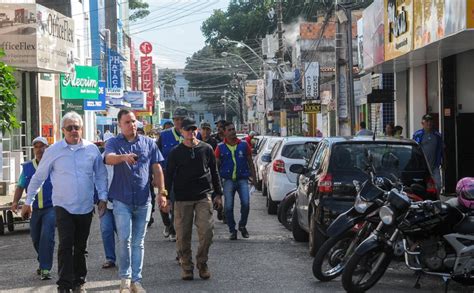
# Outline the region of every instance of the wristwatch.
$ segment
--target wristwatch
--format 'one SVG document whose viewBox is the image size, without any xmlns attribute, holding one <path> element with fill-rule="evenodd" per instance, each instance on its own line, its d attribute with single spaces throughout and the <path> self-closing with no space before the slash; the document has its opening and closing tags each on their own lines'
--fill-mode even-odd
<svg viewBox="0 0 474 293">
<path fill-rule="evenodd" d="M 160 189 L 159 195 L 163 196 L 164 197 L 168 198 L 168 191 L 166 189 L 162 189 L 161 191 Z"/>
</svg>

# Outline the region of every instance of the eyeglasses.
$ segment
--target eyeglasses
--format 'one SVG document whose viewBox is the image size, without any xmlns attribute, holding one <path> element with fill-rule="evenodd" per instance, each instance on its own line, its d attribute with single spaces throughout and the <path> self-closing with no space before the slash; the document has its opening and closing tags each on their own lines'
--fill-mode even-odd
<svg viewBox="0 0 474 293">
<path fill-rule="evenodd" d="M 73 130 L 73 129 L 77 131 L 79 131 L 81 128 L 81 126 L 75 125 L 70 125 L 66 127 L 64 127 L 65 130 L 69 132 Z"/>
<path fill-rule="evenodd" d="M 195 153 L 194 148 L 191 148 L 191 159 L 195 159 Z"/>
</svg>

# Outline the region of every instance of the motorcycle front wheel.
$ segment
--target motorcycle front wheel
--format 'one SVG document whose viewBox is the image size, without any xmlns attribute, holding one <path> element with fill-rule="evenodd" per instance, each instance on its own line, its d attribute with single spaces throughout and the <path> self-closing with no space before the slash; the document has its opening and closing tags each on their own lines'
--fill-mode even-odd
<svg viewBox="0 0 474 293">
<path fill-rule="evenodd" d="M 384 274 L 393 256 L 393 252 L 385 249 L 383 245 L 379 245 L 369 250 L 365 253 L 361 255 L 356 253 L 353 254 L 347 263 L 342 276 L 342 282 L 344 289 L 348 292 L 355 293 L 364 292 L 373 287 Z"/>
<path fill-rule="evenodd" d="M 352 231 L 348 231 L 338 236 L 329 238 L 321 247 L 318 251 L 314 259 L 312 268 L 314 277 L 323 282 L 329 281 L 337 277 L 342 273 L 347 262 L 353 251 L 348 251 L 348 247 L 357 247 L 358 243 L 351 245 L 354 241 L 360 241 L 355 237 L 356 233 Z"/>
</svg>

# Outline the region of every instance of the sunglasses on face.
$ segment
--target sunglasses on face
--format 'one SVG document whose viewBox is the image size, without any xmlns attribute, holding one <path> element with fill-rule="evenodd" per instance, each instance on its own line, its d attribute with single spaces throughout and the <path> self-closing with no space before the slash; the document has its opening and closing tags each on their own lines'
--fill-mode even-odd
<svg viewBox="0 0 474 293">
<path fill-rule="evenodd" d="M 73 130 L 73 129 L 77 131 L 79 131 L 81 128 L 81 126 L 75 125 L 70 125 L 63 128 L 65 129 L 65 130 L 69 132 Z"/>
</svg>

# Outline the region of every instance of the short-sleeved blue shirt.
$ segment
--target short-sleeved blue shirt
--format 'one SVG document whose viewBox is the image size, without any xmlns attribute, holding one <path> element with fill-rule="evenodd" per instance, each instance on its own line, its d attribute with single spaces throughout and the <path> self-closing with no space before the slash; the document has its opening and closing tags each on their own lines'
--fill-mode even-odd
<svg viewBox="0 0 474 293">
<path fill-rule="evenodd" d="M 114 175 L 109 190 L 109 198 L 112 200 L 118 200 L 129 205 L 142 206 L 147 204 L 151 200 L 150 193 L 150 177 L 149 175 L 152 170 L 152 165 L 163 161 L 164 159 L 154 140 L 139 134 L 134 141 L 130 142 L 121 134 L 117 136 L 109 139 L 106 144 L 105 151 L 105 156 L 112 153 L 119 155 L 122 154 L 135 153 L 138 157 L 136 164 L 130 165 L 124 162 L 114 166 Z"/>
</svg>

